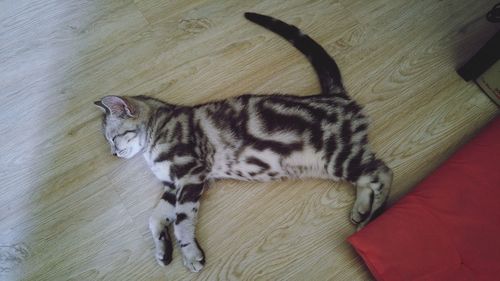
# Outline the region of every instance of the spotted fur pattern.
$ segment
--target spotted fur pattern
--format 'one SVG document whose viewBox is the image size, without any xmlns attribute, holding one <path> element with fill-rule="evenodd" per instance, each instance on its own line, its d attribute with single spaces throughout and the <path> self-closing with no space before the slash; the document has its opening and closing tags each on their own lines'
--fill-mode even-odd
<svg viewBox="0 0 500 281">
<path fill-rule="evenodd" d="M 200 198 L 209 180 L 227 178 L 252 181 L 268 181 L 289 178 L 320 178 L 332 180 L 345 180 L 356 186 L 357 192 L 350 220 L 362 228 L 381 207 L 387 198 L 392 179 L 392 171 L 369 149 L 367 134 L 368 122 L 359 105 L 348 97 L 342 84 L 339 69 L 334 61 L 321 46 L 295 27 L 270 17 L 246 12 L 246 18 L 280 35 L 289 41 L 307 57 L 318 75 L 322 91 L 319 95 L 297 96 L 278 94 L 264 96 L 246 95 L 191 107 L 174 105 L 146 96 L 123 97 L 107 96 L 95 103 L 105 111 L 103 125 L 105 134 L 114 155 L 127 159 L 141 152 L 155 175 L 165 185 L 165 192 L 150 218 L 150 227 L 156 246 L 156 259 L 162 265 L 166 265 L 172 261 L 172 241 L 167 227 L 173 223 L 174 235 L 182 253 L 185 267 L 194 272 L 200 271 L 205 263 L 205 256 L 195 236 L 195 228 Z"/>
</svg>

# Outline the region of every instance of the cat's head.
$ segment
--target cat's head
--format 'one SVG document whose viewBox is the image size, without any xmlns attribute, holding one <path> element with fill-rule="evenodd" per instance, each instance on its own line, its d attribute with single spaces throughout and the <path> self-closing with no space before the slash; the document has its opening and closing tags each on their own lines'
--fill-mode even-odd
<svg viewBox="0 0 500 281">
<path fill-rule="evenodd" d="M 143 150 L 145 146 L 146 140 L 145 117 L 143 111 L 143 105 L 139 102 L 130 97 L 106 96 L 99 101 L 93 102 L 104 111 L 103 122 L 103 131 L 106 139 L 111 147 L 111 153 L 116 156 L 127 159 L 132 157 Z"/>
</svg>

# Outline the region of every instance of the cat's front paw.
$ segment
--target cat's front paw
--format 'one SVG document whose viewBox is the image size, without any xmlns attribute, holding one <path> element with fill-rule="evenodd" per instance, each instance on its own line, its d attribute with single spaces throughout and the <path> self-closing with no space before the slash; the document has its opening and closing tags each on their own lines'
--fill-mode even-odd
<svg viewBox="0 0 500 281">
<path fill-rule="evenodd" d="M 184 257 L 184 265 L 192 272 L 198 272 L 202 270 L 204 266 L 205 262 L 204 257 L 202 257 L 188 258 Z"/>
<path fill-rule="evenodd" d="M 166 253 L 157 252 L 155 256 L 157 261 L 159 265 L 164 266 L 165 266 L 169 265 L 172 261 L 172 256 L 170 255 L 164 254 Z"/>
<path fill-rule="evenodd" d="M 173 250 L 173 246 L 171 241 L 169 238 L 165 237 L 165 233 L 162 233 L 160 237 L 161 237 L 156 246 L 156 248 L 155 257 L 159 265 L 164 266 L 165 266 L 171 263 L 172 259 Z"/>
<path fill-rule="evenodd" d="M 172 259 L 172 255 L 170 254 L 168 254 L 162 251 L 157 251 L 155 255 L 157 261 L 159 265 L 164 266 L 166 266 L 171 263 Z"/>
<path fill-rule="evenodd" d="M 204 266 L 205 262 L 205 257 L 203 252 L 201 249 L 194 245 L 189 245 L 189 246 L 185 248 L 182 250 L 183 254 L 183 262 L 186 267 L 192 272 L 198 272 L 202 270 Z"/>
</svg>

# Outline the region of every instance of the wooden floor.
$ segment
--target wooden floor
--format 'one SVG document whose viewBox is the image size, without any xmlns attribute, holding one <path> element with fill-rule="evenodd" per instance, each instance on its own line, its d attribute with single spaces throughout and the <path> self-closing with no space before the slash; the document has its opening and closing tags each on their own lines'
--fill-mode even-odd
<svg viewBox="0 0 500 281">
<path fill-rule="evenodd" d="M 372 280 L 370 273 L 345 239 L 356 230 L 347 220 L 354 198 L 353 187 L 320 180 L 267 183 L 218 182 L 203 195 L 198 234 L 207 256 L 207 265 L 200 274 L 188 273 L 176 248 L 172 264 L 164 268 L 158 266 L 153 256 L 153 242 L 149 234 L 147 219 L 162 190 L 141 157 L 127 161 L 113 157 L 100 131 L 100 111 L 91 103 L 104 95 L 151 95 L 169 102 L 190 105 L 249 92 L 262 94 L 280 92 L 305 95 L 319 92 L 319 87 L 309 63 L 283 39 L 243 19 L 242 12 L 253 11 L 272 15 L 300 27 L 324 46 L 338 61 L 350 94 L 365 107 L 372 120 L 370 138 L 376 151 L 395 170 L 395 180 L 390 200 L 391 204 L 407 192 L 500 111 L 474 84 L 462 81 L 454 70 L 468 59 L 499 27 L 485 21 L 484 15 L 497 0 L 421 0 L 259 1 L 141 1 L 20 0 L 0 2 L 0 280 Z"/>
</svg>

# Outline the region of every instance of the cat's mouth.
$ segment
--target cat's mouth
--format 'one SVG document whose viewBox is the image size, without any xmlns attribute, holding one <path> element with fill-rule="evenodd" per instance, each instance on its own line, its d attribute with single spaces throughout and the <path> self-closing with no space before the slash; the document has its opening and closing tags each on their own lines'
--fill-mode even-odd
<svg viewBox="0 0 500 281">
<path fill-rule="evenodd" d="M 128 150 L 127 149 L 123 149 L 121 150 L 115 151 L 114 155 L 121 158 L 125 158 L 127 156 L 128 152 Z"/>
</svg>

